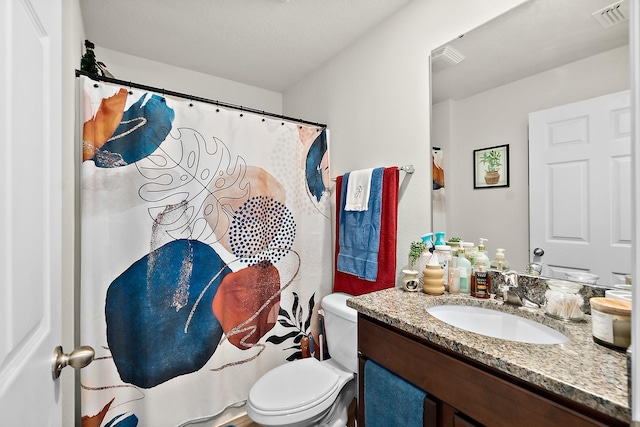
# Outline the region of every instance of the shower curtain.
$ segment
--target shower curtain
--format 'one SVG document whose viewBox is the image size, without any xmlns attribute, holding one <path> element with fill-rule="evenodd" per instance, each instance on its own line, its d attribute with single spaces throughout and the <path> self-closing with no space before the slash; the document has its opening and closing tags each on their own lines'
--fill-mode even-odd
<svg viewBox="0 0 640 427">
<path fill-rule="evenodd" d="M 317 331 L 317 302 L 331 291 L 332 268 L 327 129 L 283 121 L 248 112 L 97 81 L 81 75 L 79 84 L 82 144 L 81 185 L 81 342 L 96 349 L 95 361 L 81 371 L 82 426 L 176 426 L 217 415 L 229 407 L 243 404 L 253 383 L 268 370 L 302 356 L 300 341 Z"/>
</svg>

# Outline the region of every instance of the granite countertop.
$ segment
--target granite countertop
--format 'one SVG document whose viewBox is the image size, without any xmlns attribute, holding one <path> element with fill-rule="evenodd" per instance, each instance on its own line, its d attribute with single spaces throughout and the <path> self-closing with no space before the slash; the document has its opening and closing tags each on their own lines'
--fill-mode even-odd
<svg viewBox="0 0 640 427">
<path fill-rule="evenodd" d="M 545 316 L 542 309 L 532 309 L 503 304 L 502 301 L 478 299 L 462 295 L 450 295 L 432 296 L 419 292 L 408 292 L 395 288 L 366 294 L 348 299 L 346 304 L 361 313 L 389 325 L 540 387 L 628 423 L 631 419 L 631 410 L 629 406 L 627 358 L 625 353 L 606 348 L 593 341 L 590 316 L 583 322 L 575 323 L 558 321 Z M 566 344 L 528 344 L 494 338 L 470 332 L 448 325 L 426 312 L 426 308 L 441 304 L 470 305 L 493 308 L 532 319 L 560 331 L 570 339 Z"/>
</svg>

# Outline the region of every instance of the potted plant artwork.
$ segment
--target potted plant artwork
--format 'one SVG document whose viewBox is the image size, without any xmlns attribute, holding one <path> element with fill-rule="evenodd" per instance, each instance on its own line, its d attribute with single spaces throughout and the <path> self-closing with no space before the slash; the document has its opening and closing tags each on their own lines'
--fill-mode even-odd
<svg viewBox="0 0 640 427">
<path fill-rule="evenodd" d="M 502 153 L 496 150 L 492 150 L 481 154 L 480 162 L 486 166 L 484 179 L 487 185 L 493 185 L 498 183 L 500 179 L 499 171 L 502 164 Z"/>
</svg>

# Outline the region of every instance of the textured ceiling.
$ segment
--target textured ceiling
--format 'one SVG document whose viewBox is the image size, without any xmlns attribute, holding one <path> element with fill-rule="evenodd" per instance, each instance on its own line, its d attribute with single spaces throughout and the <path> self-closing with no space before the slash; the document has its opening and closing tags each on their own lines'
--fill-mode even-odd
<svg viewBox="0 0 640 427">
<path fill-rule="evenodd" d="M 618 0 L 537 0 L 527 2 L 454 40 L 447 44 L 466 57 L 457 66 L 446 60 L 433 61 L 432 78 L 433 85 L 432 102 L 436 103 L 448 99 L 456 100 L 576 61 L 629 43 L 629 26 L 627 21 L 605 28 L 594 19 L 593 13 L 612 4 Z"/>
<path fill-rule="evenodd" d="M 81 0 L 81 9 L 87 38 L 100 47 L 193 70 L 281 93 L 409 2 L 409 0 L 121 0 Z"/>
</svg>

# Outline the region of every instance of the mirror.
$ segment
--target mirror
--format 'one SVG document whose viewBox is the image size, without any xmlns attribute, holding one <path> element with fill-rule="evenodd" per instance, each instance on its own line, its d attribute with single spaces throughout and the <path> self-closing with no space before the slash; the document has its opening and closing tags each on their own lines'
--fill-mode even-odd
<svg viewBox="0 0 640 427">
<path fill-rule="evenodd" d="M 603 25 L 592 14 L 611 5 L 616 0 L 529 0 L 500 16 L 434 50 L 431 55 L 432 115 L 432 152 L 434 156 L 434 170 L 444 169 L 444 182 L 434 182 L 432 194 L 432 231 L 446 231 L 448 237 L 457 237 L 477 244 L 480 237 L 487 239 L 486 247 L 489 258 L 493 259 L 497 248 L 504 248 L 511 268 L 523 272 L 534 257 L 529 243 L 536 240 L 529 233 L 529 169 L 529 113 L 547 109 L 629 89 L 629 37 L 627 0 L 615 8 L 597 15 L 606 19 Z M 508 180 L 497 188 L 476 188 L 477 178 L 474 174 L 474 152 L 486 153 L 486 148 L 509 146 L 504 161 L 508 161 Z M 602 278 L 598 283 L 607 286 L 616 278 Z M 630 260 L 626 274 L 632 270 Z"/>
</svg>

